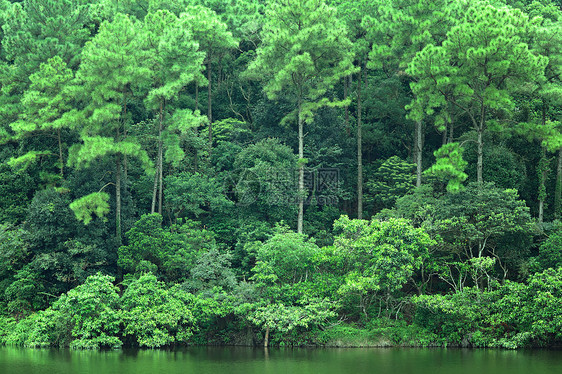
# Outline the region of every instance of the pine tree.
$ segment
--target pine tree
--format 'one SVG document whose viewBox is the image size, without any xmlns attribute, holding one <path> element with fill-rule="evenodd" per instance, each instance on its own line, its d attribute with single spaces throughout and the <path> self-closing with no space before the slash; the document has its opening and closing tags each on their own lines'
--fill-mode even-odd
<svg viewBox="0 0 562 374">
<path fill-rule="evenodd" d="M 158 213 L 162 214 L 163 182 L 163 141 L 167 140 L 168 155 L 173 157 L 165 157 L 179 163 L 184 154 L 179 145 L 179 137 L 172 131 L 175 126 L 179 132 L 184 133 L 189 129 L 197 126 L 204 121 L 198 114 L 188 110 L 181 111 L 183 121 L 176 121 L 173 125 L 165 127 L 165 122 L 169 122 L 168 113 L 173 116 L 172 110 L 168 109 L 168 104 L 172 104 L 182 90 L 191 82 L 205 80 L 201 73 L 204 52 L 198 52 L 199 45 L 193 40 L 190 28 L 185 19 L 179 19 L 172 13 L 160 10 L 147 15 L 144 20 L 144 46 L 148 57 L 145 61 L 145 66 L 150 69 L 152 82 L 151 89 L 145 100 L 147 107 L 158 114 L 158 157 L 153 194 L 151 212 L 154 214 L 158 191 Z"/>
<path fill-rule="evenodd" d="M 538 97 L 541 102 L 540 113 L 531 126 L 533 128 L 530 132 L 543 143 L 541 159 L 538 170 L 539 178 L 539 222 L 543 221 L 545 207 L 546 191 L 546 183 L 549 162 L 546 152 L 558 152 L 557 174 L 554 205 L 555 216 L 560 217 L 562 209 L 562 117 L 557 109 L 562 105 L 562 10 L 553 4 L 542 4 L 538 2 L 533 2 L 526 9 L 531 17 L 538 17 L 539 22 L 535 28 L 531 29 L 530 36 L 530 45 L 534 52 L 548 57 L 548 64 L 545 69 L 545 80 L 541 82 L 532 96 Z"/>
<path fill-rule="evenodd" d="M 440 108 L 442 119 L 450 116 L 449 107 L 455 107 L 467 115 L 477 136 L 478 151 L 477 180 L 479 184 L 483 183 L 482 173 L 483 165 L 483 135 L 494 111 L 510 110 L 514 107 L 512 95 L 521 82 L 536 82 L 543 77 L 548 58 L 533 54 L 521 37 L 530 27 L 528 16 L 518 10 L 505 7 L 496 7 L 485 2 L 477 2 L 470 6 L 461 22 L 447 33 L 447 38 L 441 46 L 429 44 L 415 56 L 406 71 L 417 80 L 410 85 L 415 96 L 410 107 L 412 118 L 419 120 L 434 113 L 436 108 Z"/>
<path fill-rule="evenodd" d="M 321 0 L 278 0 L 272 2 L 267 14 L 267 20 L 262 33 L 262 43 L 257 52 L 257 58 L 249 67 L 250 74 L 266 81 L 264 89 L 269 99 L 273 100 L 284 94 L 287 98 L 291 98 L 296 108 L 284 118 L 284 123 L 297 118 L 298 130 L 299 181 L 298 188 L 299 210 L 297 224 L 297 232 L 303 233 L 304 195 L 304 167 L 307 161 L 304 157 L 304 124 L 313 120 L 314 112 L 322 106 L 344 106 L 345 102 L 338 100 L 331 100 L 325 97 L 326 92 L 334 87 L 339 80 L 357 71 L 353 66 L 353 51 L 344 25 L 336 16 L 335 9 L 328 6 Z"/>
<path fill-rule="evenodd" d="M 118 13 L 112 22 L 105 21 L 100 27 L 98 34 L 84 47 L 80 69 L 77 74 L 77 79 L 83 90 L 83 99 L 86 104 L 82 114 L 83 120 L 80 130 L 83 143 L 72 147 L 70 151 L 69 165 L 79 167 L 86 167 L 97 159 L 104 157 L 112 157 L 115 163 L 114 177 L 116 206 L 116 233 L 117 243 L 121 242 L 121 210 L 122 162 L 124 156 L 136 157 L 142 162 L 146 170 L 151 170 L 151 163 L 147 154 L 134 139 L 127 139 L 127 126 L 129 121 L 128 102 L 133 92 L 151 73 L 139 63 L 144 57 L 141 40 L 142 30 L 141 22 L 135 22 L 127 16 Z M 99 191 L 87 196 L 80 206 L 96 211 L 94 202 L 106 200 L 99 197 L 103 192 Z"/>
<path fill-rule="evenodd" d="M 435 1 L 419 0 L 414 1 L 404 0 L 389 2 L 380 2 L 375 17 L 366 16 L 362 25 L 367 29 L 367 39 L 371 41 L 372 47 L 369 56 L 370 60 L 368 66 L 372 69 L 380 69 L 388 74 L 410 79 L 404 72 L 406 68 L 417 53 L 429 44 L 440 45 L 445 38 L 446 33 L 456 21 L 456 17 L 466 5 L 466 1 L 439 0 Z M 420 187 L 423 167 L 422 156 L 424 137 L 424 127 L 422 118 L 415 118 L 414 149 L 414 158 L 416 165 L 416 186 Z"/>
<path fill-rule="evenodd" d="M 363 26 L 365 20 L 373 15 L 376 11 L 377 7 L 381 5 L 378 1 L 367 0 L 355 1 L 337 0 L 338 12 L 345 21 L 349 30 L 350 38 L 353 44 L 355 55 L 355 65 L 359 70 L 357 74 L 357 88 L 356 95 L 357 109 L 356 113 L 357 129 L 357 219 L 363 219 L 363 157 L 362 142 L 363 132 L 362 127 L 363 123 L 362 118 L 363 111 L 362 100 L 362 86 L 366 83 L 369 53 L 372 48 L 372 41 L 367 38 L 367 30 L 370 26 Z M 347 98 L 351 77 L 344 77 L 344 98 Z M 349 125 L 349 119 L 348 108 L 346 105 L 345 110 L 345 115 L 346 129 Z"/>
<path fill-rule="evenodd" d="M 20 115 L 18 120 L 10 125 L 13 134 L 13 139 L 20 141 L 25 137 L 34 136 L 56 136 L 59 152 L 54 152 L 50 149 L 32 150 L 19 157 L 11 159 L 10 163 L 13 167 L 18 164 L 27 164 L 36 160 L 42 156 L 58 156 L 59 179 L 64 177 L 64 168 L 63 143 L 61 133 L 64 129 L 71 129 L 74 125 L 76 112 L 73 108 L 73 102 L 74 75 L 60 56 L 55 56 L 40 66 L 40 70 L 29 77 L 31 84 L 29 88 L 24 94 L 21 102 L 24 110 Z"/>
<path fill-rule="evenodd" d="M 78 0 L 26 0 L 21 3 L 16 3 L 10 6 L 5 13 L 4 36 L 2 40 L 2 50 L 5 59 L 4 63 L 0 62 L 0 84 L 2 88 L 0 95 L 0 125 L 14 122 L 23 109 L 20 101 L 24 92 L 30 85 L 29 76 L 38 71 L 41 63 L 45 63 L 51 58 L 58 56 L 67 64 L 70 69 L 76 69 L 79 63 L 81 49 L 89 36 L 90 31 L 85 27 L 89 20 L 88 7 Z"/>
<path fill-rule="evenodd" d="M 193 37 L 199 44 L 200 51 L 204 51 L 206 55 L 204 63 L 207 71 L 207 83 L 201 80 L 195 81 L 198 83 L 207 84 L 207 98 L 208 102 L 207 106 L 208 126 L 209 152 L 211 152 L 213 136 L 212 133 L 212 123 L 213 119 L 212 110 L 212 65 L 215 60 L 220 59 L 221 55 L 238 46 L 238 42 L 233 37 L 231 32 L 227 30 L 227 26 L 214 11 L 203 6 L 196 5 L 187 7 L 185 11 L 180 17 L 184 23 L 190 27 Z"/>
</svg>

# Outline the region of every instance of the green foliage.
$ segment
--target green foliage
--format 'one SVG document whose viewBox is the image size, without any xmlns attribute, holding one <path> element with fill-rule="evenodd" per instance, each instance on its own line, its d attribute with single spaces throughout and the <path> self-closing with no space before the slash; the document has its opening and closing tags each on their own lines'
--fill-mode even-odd
<svg viewBox="0 0 562 374">
<path fill-rule="evenodd" d="M 469 344 L 477 347 L 482 346 L 500 347 L 513 349 L 533 345 L 545 346 L 555 344 L 562 339 L 559 328 L 561 321 L 557 306 L 560 302 L 561 295 L 561 268 L 545 270 L 530 277 L 528 284 L 517 283 L 508 281 L 495 290 L 482 292 L 474 288 L 466 288 L 461 292 L 449 295 L 427 295 L 413 298 L 417 307 L 416 322 L 435 333 L 446 342 L 456 344 Z"/>
<path fill-rule="evenodd" d="M 459 292 L 449 295 L 425 295 L 414 297 L 413 301 L 416 306 L 416 322 L 430 331 L 437 334 L 446 344 L 461 344 L 464 340 L 468 340 L 471 334 L 484 326 L 490 315 L 490 304 L 498 300 L 491 294 L 484 293 L 472 288 L 466 287 L 463 292 Z"/>
<path fill-rule="evenodd" d="M 191 222 L 166 228 L 162 228 L 162 216 L 155 214 L 149 215 L 143 215 L 125 235 L 128 243 L 118 249 L 118 264 L 127 272 L 138 275 L 147 272 L 154 272 L 168 281 L 180 282 L 186 279 L 198 253 L 215 247 L 215 241 L 212 232 L 200 229 L 195 222 Z"/>
<path fill-rule="evenodd" d="M 556 269 L 562 266 L 562 232 L 558 230 L 549 235 L 549 237 L 539 246 L 539 255 L 534 259 L 533 266 L 533 270 L 538 271 L 542 271 L 547 269 L 552 268 Z"/>
<path fill-rule="evenodd" d="M 232 206 L 232 202 L 226 198 L 222 184 L 215 178 L 197 173 L 192 174 L 188 173 L 179 173 L 165 178 L 167 188 L 165 192 L 166 204 L 172 210 L 176 219 L 184 217 L 192 218 L 196 218 L 203 214 L 223 211 Z"/>
<path fill-rule="evenodd" d="M 6 289 L 14 279 L 14 277 L 20 269 L 22 265 L 27 259 L 29 252 L 28 244 L 24 240 L 25 233 L 22 229 L 14 228 L 13 225 L 7 224 L 1 224 L 0 227 L 0 308 L 4 309 L 6 307 L 5 292 Z"/>
<path fill-rule="evenodd" d="M 89 36 L 89 31 L 86 26 L 89 21 L 88 6 L 72 0 L 27 0 L 21 3 L 14 3 L 6 9 L 1 57 L 0 79 L 2 90 L 0 97 L 0 117 L 3 124 L 14 122 L 19 114 L 26 110 L 25 105 L 20 100 L 24 92 L 28 87 L 30 82 L 29 77 L 39 71 L 40 65 L 57 56 L 72 69 L 76 68 L 80 60 L 81 49 Z"/>
<path fill-rule="evenodd" d="M 31 170 L 18 170 L 14 171 L 11 167 L 6 164 L 0 164 L 0 222 L 7 223 L 12 223 L 16 224 L 24 221 L 28 205 L 32 200 L 35 190 L 39 188 L 38 180 L 34 176 Z"/>
<path fill-rule="evenodd" d="M 199 5 L 185 7 L 185 12 L 180 15 L 180 19 L 189 27 L 196 42 L 198 42 L 200 50 L 206 53 L 206 60 L 208 64 L 218 54 L 225 50 L 236 48 L 239 45 L 232 35 L 232 32 L 227 30 L 227 26 L 215 12 L 207 7 Z"/>
<path fill-rule="evenodd" d="M 464 172 L 467 162 L 463 160 L 462 155 L 464 149 L 457 143 L 450 143 L 443 146 L 433 153 L 436 158 L 436 163 L 425 172 L 425 174 L 434 176 L 447 182 L 447 191 L 452 193 L 463 189 L 465 187 L 461 184 L 467 179 L 468 175 Z"/>
<path fill-rule="evenodd" d="M 92 221 L 94 213 L 99 218 L 103 218 L 110 211 L 109 202 L 109 194 L 102 192 L 95 192 L 97 193 L 92 193 L 76 200 L 69 205 L 70 209 L 75 213 L 76 219 L 83 222 L 87 225 Z"/>
<path fill-rule="evenodd" d="M 130 141 L 117 141 L 111 137 L 95 136 L 91 137 L 87 136 L 82 136 L 83 144 L 74 146 L 70 149 L 69 162 L 69 166 L 73 166 L 78 168 L 90 166 L 95 160 L 108 155 L 123 155 L 138 158 L 141 162 L 146 171 L 152 171 L 152 163 L 148 157 L 146 151 L 143 150 L 138 143 Z"/>
<path fill-rule="evenodd" d="M 423 228 L 415 228 L 405 219 L 390 219 L 386 221 L 380 221 L 375 219 L 371 221 L 357 220 L 350 220 L 347 216 L 343 216 L 333 224 L 335 229 L 339 233 L 334 242 L 334 249 L 341 256 L 349 269 L 344 282 L 338 291 L 343 296 L 351 296 L 356 295 L 360 298 L 359 307 L 366 317 L 369 308 L 378 293 L 386 296 L 398 291 L 421 266 L 424 259 L 428 257 L 430 247 L 437 244 Z"/>
<path fill-rule="evenodd" d="M 237 284 L 236 278 L 231 266 L 231 261 L 232 255 L 229 253 L 221 253 L 215 248 L 210 248 L 209 250 L 200 252 L 193 266 L 190 271 L 191 278 L 186 283 L 187 287 L 197 292 L 217 288 L 221 288 L 225 290 L 233 290 Z"/>
<path fill-rule="evenodd" d="M 156 110 L 161 102 L 175 100 L 179 93 L 185 86 L 193 81 L 204 79 L 201 74 L 201 67 L 204 57 L 203 53 L 197 51 L 199 45 L 194 41 L 191 29 L 192 25 L 185 19 L 179 20 L 174 14 L 164 10 L 159 10 L 153 13 L 149 13 L 144 19 L 144 42 L 148 58 L 142 62 L 150 69 L 153 86 L 149 92 L 146 99 L 149 108 Z"/>
<path fill-rule="evenodd" d="M 391 208 L 399 197 L 404 196 L 414 188 L 415 175 L 413 173 L 414 165 L 407 162 L 396 156 L 393 156 L 384 161 L 374 174 L 368 178 L 365 186 L 372 197 L 366 197 L 365 201 L 374 200 L 380 208 Z"/>
<path fill-rule="evenodd" d="M 7 304 L 6 311 L 11 315 L 19 319 L 28 315 L 45 307 L 44 288 L 39 279 L 39 275 L 30 265 L 18 270 L 13 277 L 13 281 L 5 288 L 4 295 Z"/>
<path fill-rule="evenodd" d="M 421 117 L 433 113 L 436 107 L 446 108 L 445 103 L 448 102 L 469 114 L 477 127 L 483 125 L 477 117 L 478 113 L 487 108 L 495 110 L 512 109 L 514 105 L 511 96 L 515 82 L 527 79 L 538 81 L 549 59 L 533 54 L 521 37 L 531 26 L 526 15 L 518 10 L 505 7 L 496 7 L 483 1 L 470 6 L 461 21 L 448 32 L 442 46 L 430 44 L 417 54 L 406 71 L 418 80 L 411 86 L 416 98 L 412 104 L 413 117 Z M 440 118 L 451 115 L 446 110 L 442 110 Z"/>
<path fill-rule="evenodd" d="M 263 286 L 274 283 L 288 284 L 301 282 L 310 276 L 312 278 L 313 266 L 313 259 L 319 250 L 313 240 L 307 240 L 304 235 L 291 232 L 283 232 L 281 231 L 269 239 L 262 245 L 257 248 L 256 257 L 256 266 L 252 269 L 255 274 L 253 277 L 257 284 Z"/>
<path fill-rule="evenodd" d="M 326 99 L 321 97 L 342 78 L 356 71 L 352 65 L 353 54 L 350 42 L 346 35 L 345 26 L 335 17 L 335 9 L 328 6 L 321 0 L 292 0 L 287 2 L 278 1 L 272 2 L 266 14 L 266 21 L 262 33 L 262 43 L 257 52 L 257 58 L 248 67 L 248 74 L 267 82 L 263 88 L 269 99 L 276 100 L 282 93 L 294 101 L 303 101 L 302 107 L 297 108 L 283 119 L 285 121 L 295 118 L 296 111 L 307 122 L 312 121 L 313 112 L 323 106 L 346 105 L 343 101 Z"/>
<path fill-rule="evenodd" d="M 191 306 L 194 302 L 193 296 L 176 286 L 169 288 L 163 282 L 159 282 L 153 274 L 148 273 L 141 276 L 129 284 L 121 299 L 122 311 L 122 318 L 125 325 L 124 335 L 133 337 L 136 344 L 141 347 L 155 348 L 177 344 L 186 344 L 193 333 L 196 319 L 192 312 Z"/>
<path fill-rule="evenodd" d="M 264 328 L 286 333 L 298 327 L 302 327 L 307 328 L 311 325 L 321 325 L 329 318 L 336 315 L 332 310 L 333 304 L 327 300 L 311 300 L 303 306 L 288 306 L 278 303 L 271 304 L 264 306 L 259 306 L 255 309 L 246 311 L 248 320 L 257 326 Z"/>
<path fill-rule="evenodd" d="M 207 0 L 0 0 L 0 341 L 21 346 L 91 348 L 130 346 L 155 348 L 189 344 L 253 344 L 265 333 L 265 344 L 408 345 L 454 345 L 509 348 L 560 344 L 560 231 L 557 222 L 548 222 L 560 209 L 562 182 L 561 122 L 562 12 L 557 1 L 428 0 L 249 0 L 231 1 Z M 362 156 L 366 211 L 377 216 L 371 222 L 340 217 L 355 210 L 357 156 Z M 414 188 L 411 159 L 428 165 L 436 157 L 420 187 Z M 310 237 L 293 233 L 283 222 L 292 222 L 298 211 L 297 231 L 311 233 Z M 119 276 L 120 290 L 100 272 Z M 160 215 L 145 215 L 158 200 Z M 536 226 L 529 212 L 539 211 L 541 225 Z M 337 178 L 328 181 L 325 169 L 337 170 Z"/>
<path fill-rule="evenodd" d="M 52 309 L 68 319 L 68 324 L 72 326 L 70 347 L 77 349 L 97 349 L 101 347 L 119 347 L 123 344 L 119 338 L 120 326 L 122 322 L 122 314 L 119 308 L 119 301 L 118 288 L 113 285 L 114 278 L 99 273 L 87 278 L 85 283 L 63 295 L 53 304 Z"/>
</svg>

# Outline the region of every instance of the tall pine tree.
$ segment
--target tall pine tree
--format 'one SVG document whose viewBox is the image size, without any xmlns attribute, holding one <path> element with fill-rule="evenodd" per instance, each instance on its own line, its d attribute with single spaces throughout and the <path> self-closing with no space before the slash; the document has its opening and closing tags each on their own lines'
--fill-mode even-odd
<svg viewBox="0 0 562 374">
<path fill-rule="evenodd" d="M 297 222 L 297 232 L 303 233 L 304 201 L 304 168 L 306 161 L 304 154 L 304 124 L 313 120 L 314 112 L 324 106 L 345 106 L 345 101 L 327 98 L 326 93 L 341 79 L 357 71 L 353 66 L 354 56 L 351 43 L 348 38 L 345 25 L 337 18 L 335 9 L 326 5 L 323 0 L 277 0 L 272 2 L 266 17 L 267 20 L 262 33 L 262 43 L 257 52 L 257 58 L 249 67 L 249 72 L 257 77 L 261 77 L 266 81 L 264 89 L 269 99 L 275 100 L 282 94 L 294 103 L 295 109 L 284 118 L 284 123 L 296 119 L 298 127 L 298 153 L 299 159 L 298 198 L 299 210 Z"/>
</svg>

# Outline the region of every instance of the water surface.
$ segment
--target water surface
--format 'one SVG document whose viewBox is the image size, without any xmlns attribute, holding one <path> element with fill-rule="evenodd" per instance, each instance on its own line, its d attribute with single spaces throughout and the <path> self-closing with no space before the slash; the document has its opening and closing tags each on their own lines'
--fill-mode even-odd
<svg viewBox="0 0 562 374">
<path fill-rule="evenodd" d="M 312 374 L 361 373 L 394 374 L 543 374 L 562 373 L 562 351 L 532 350 L 515 351 L 493 350 L 393 348 L 385 349 L 369 348 L 335 349 L 260 349 L 233 347 L 222 348 L 212 347 L 194 347 L 177 350 L 137 350 L 97 351 L 78 351 L 47 349 L 27 349 L 0 347 L 0 374 L 7 374 L 79 374 L 83 373 L 114 374 L 194 373 L 199 374 L 270 374 L 285 373 Z"/>
</svg>

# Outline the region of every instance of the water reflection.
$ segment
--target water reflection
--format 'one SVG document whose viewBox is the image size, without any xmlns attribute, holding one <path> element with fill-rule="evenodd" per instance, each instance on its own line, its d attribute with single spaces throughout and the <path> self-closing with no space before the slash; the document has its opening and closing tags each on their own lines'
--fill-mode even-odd
<svg viewBox="0 0 562 374">
<path fill-rule="evenodd" d="M 275 374 L 279 373 L 324 374 L 348 373 L 405 374 L 474 374 L 548 374 L 562 372 L 562 351 L 531 350 L 523 351 L 450 349 L 371 348 L 341 349 L 256 349 L 236 347 L 195 347 L 173 350 L 74 351 L 62 349 L 22 349 L 6 347 L 0 349 L 0 374 L 26 373 L 49 374 L 83 373 L 108 374 L 188 373 L 207 374 L 247 374 L 256 373 Z"/>
</svg>

